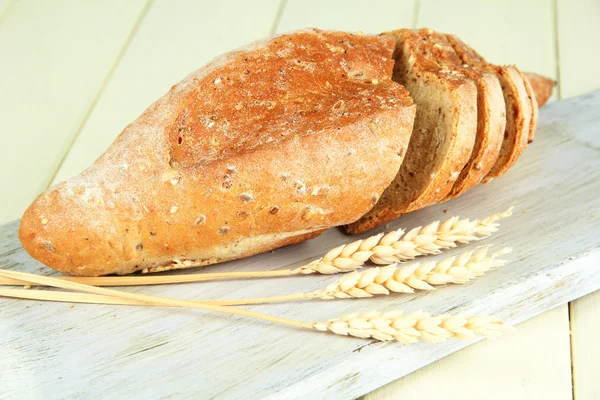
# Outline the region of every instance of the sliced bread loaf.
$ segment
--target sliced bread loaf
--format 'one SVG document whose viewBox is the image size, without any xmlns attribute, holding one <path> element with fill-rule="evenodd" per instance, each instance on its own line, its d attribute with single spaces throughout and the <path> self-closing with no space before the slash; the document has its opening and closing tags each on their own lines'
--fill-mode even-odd
<svg viewBox="0 0 600 400">
<path fill-rule="evenodd" d="M 519 70 L 514 66 L 501 66 L 490 64 L 474 50 L 454 35 L 446 35 L 464 64 L 477 66 L 479 68 L 496 74 L 502 87 L 506 110 L 506 125 L 503 142 L 496 162 L 483 181 L 488 183 L 491 179 L 503 175 L 517 160 L 527 146 L 530 133 L 530 127 L 534 112 L 532 102 L 528 95 L 526 84 Z"/>
<path fill-rule="evenodd" d="M 360 219 L 345 228 L 351 233 L 359 233 L 394 219 L 403 214 L 439 202 L 447 197 L 460 173 L 469 160 L 474 145 L 477 128 L 477 89 L 473 79 L 448 65 L 460 65 L 461 60 L 454 52 L 446 37 L 429 29 L 413 30 L 404 29 L 383 34 L 396 40 L 395 61 L 393 80 L 405 86 L 417 106 L 414 128 L 406 155 L 397 176 L 372 210 Z"/>
</svg>

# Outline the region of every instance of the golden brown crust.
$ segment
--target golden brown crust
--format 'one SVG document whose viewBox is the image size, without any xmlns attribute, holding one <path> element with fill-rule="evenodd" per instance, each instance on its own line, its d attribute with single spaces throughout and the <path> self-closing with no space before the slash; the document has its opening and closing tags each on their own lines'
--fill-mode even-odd
<svg viewBox="0 0 600 400">
<path fill-rule="evenodd" d="M 142 269 L 171 264 L 174 259 L 195 261 L 206 264 L 244 257 L 311 237 L 327 227 L 353 222 L 369 210 L 396 174 L 409 141 L 415 109 L 405 90 L 391 80 L 393 41 L 387 38 L 314 30 L 289 34 L 222 57 L 184 79 L 128 126 L 103 156 L 82 174 L 47 190 L 24 213 L 19 234 L 24 247 L 33 257 L 62 272 L 74 275 L 126 274 Z M 259 85 L 257 80 L 240 78 L 246 71 L 246 57 L 255 61 L 250 75 L 257 74 L 271 85 Z M 229 88 L 218 96 L 203 96 L 221 83 Z M 276 107 L 285 118 L 271 114 Z M 333 70 L 318 68 L 321 61 Z M 288 90 L 272 89 L 280 85 Z"/>
<path fill-rule="evenodd" d="M 524 74 L 530 84 L 534 94 L 538 107 L 542 107 L 548 100 L 551 96 L 555 86 L 557 82 L 551 78 L 541 75 L 529 72 L 525 72 Z"/>
</svg>

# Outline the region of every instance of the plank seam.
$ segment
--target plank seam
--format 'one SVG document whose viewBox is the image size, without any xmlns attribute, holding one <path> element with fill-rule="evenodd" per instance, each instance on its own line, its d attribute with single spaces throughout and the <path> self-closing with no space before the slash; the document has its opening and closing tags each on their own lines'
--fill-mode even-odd
<svg viewBox="0 0 600 400">
<path fill-rule="evenodd" d="M 562 88 L 560 62 L 560 42 L 558 12 L 558 0 L 553 0 L 553 5 L 552 9 L 553 13 L 553 20 L 554 36 L 555 54 L 557 89 L 558 99 L 562 99 Z"/>
<path fill-rule="evenodd" d="M 570 354 L 571 390 L 571 398 L 574 400 L 576 399 L 575 388 L 575 375 L 573 358 L 574 354 L 574 344 L 572 332 L 573 332 L 572 306 L 572 302 L 569 302 L 567 306 L 569 323 L 569 348 Z"/>
<path fill-rule="evenodd" d="M 284 11 L 287 5 L 287 0 L 281 0 L 281 1 L 275 15 L 270 31 L 270 36 L 274 36 L 275 35 L 277 31 Z"/>
<path fill-rule="evenodd" d="M 120 62 L 130 46 L 143 21 L 147 15 L 151 7 L 154 3 L 154 0 L 147 0 L 124 43 L 107 73 L 91 103 L 77 127 L 77 128 L 71 140 L 70 140 L 57 165 L 51 173 L 49 178 L 43 184 L 43 188 L 47 189 L 54 180 L 64 163 L 73 146 L 87 122 L 92 113 L 113 76 Z"/>
<path fill-rule="evenodd" d="M 414 4 L 413 9 L 412 23 L 411 24 L 413 29 L 416 29 L 418 24 L 418 18 L 419 20 L 421 1 L 419 0 L 415 0 Z"/>
</svg>

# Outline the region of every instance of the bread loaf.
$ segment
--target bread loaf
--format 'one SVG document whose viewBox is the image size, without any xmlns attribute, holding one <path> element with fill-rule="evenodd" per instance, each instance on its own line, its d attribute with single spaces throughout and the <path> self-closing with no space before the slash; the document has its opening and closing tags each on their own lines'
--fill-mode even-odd
<svg viewBox="0 0 600 400">
<path fill-rule="evenodd" d="M 477 129 L 477 89 L 473 79 L 458 70 L 449 68 L 449 65 L 461 64 L 461 60 L 454 52 L 446 37 L 429 29 L 413 30 L 403 29 L 383 34 L 396 40 L 395 63 L 393 79 L 406 87 L 417 106 L 414 129 L 404 161 L 395 179 L 372 210 L 355 223 L 349 224 L 346 228 L 349 233 L 359 233 L 394 219 L 403 214 L 438 202 L 446 198 L 470 157 L 474 146 Z"/>
<path fill-rule="evenodd" d="M 394 40 L 387 36 L 370 36 L 309 30 L 283 35 L 219 57 L 179 83 L 128 126 L 104 154 L 82 174 L 47 190 L 25 211 L 18 233 L 25 249 L 38 260 L 64 273 L 83 276 L 130 273 L 139 270 L 160 270 L 210 264 L 243 257 L 312 238 L 328 227 L 353 222 L 370 210 L 397 173 L 405 153 L 412 128 L 415 108 L 407 92 L 392 79 Z M 453 143 L 451 148 L 460 147 L 461 158 L 469 143 Z"/>
</svg>

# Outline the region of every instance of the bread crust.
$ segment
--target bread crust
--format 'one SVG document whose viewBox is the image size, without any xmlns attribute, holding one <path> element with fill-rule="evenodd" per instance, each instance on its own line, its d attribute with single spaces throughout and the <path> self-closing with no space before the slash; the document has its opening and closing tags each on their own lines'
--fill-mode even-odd
<svg viewBox="0 0 600 400">
<path fill-rule="evenodd" d="M 534 94 L 538 107 L 542 107 L 548 100 L 551 96 L 555 86 L 557 82 L 551 78 L 541 75 L 529 72 L 525 72 L 524 74 L 532 89 Z"/>
<path fill-rule="evenodd" d="M 27 252 L 48 266 L 68 274 L 83 276 L 130 273 L 138 270 L 170 266 L 175 260 L 206 265 L 247 256 L 313 237 L 328 227 L 353 222 L 372 208 L 398 171 L 410 138 L 415 108 L 405 89 L 391 81 L 393 42 L 390 38 L 311 30 L 283 35 L 221 57 L 182 80 L 123 131 L 105 154 L 80 175 L 47 190 L 25 211 L 18 234 Z"/>
<path fill-rule="evenodd" d="M 380 200 L 371 211 L 356 222 L 347 226 L 346 230 L 351 233 L 360 233 L 396 218 L 405 213 L 419 209 L 438 202 L 446 198 L 463 168 L 469 161 L 475 140 L 477 128 L 477 89 L 472 79 L 459 71 L 448 68 L 453 51 L 445 37 L 429 29 L 413 30 L 403 29 L 385 33 L 396 41 L 394 80 L 404 85 L 412 96 L 417 106 L 414 131 L 403 163 L 395 179 L 383 194 Z M 460 59 L 455 53 L 453 63 L 460 63 Z M 441 52 L 445 52 L 444 57 L 439 56 Z"/>
</svg>

